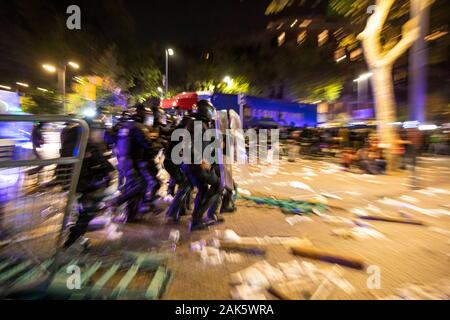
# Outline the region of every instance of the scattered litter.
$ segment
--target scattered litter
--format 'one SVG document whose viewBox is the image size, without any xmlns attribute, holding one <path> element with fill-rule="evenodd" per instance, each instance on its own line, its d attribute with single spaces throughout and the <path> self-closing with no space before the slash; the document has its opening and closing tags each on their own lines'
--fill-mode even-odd
<svg viewBox="0 0 450 320">
<path fill-rule="evenodd" d="M 343 217 L 334 216 L 323 214 L 322 213 L 321 218 L 325 223 L 333 225 L 340 225 L 349 226 L 354 225 L 354 222 L 350 219 Z"/>
<path fill-rule="evenodd" d="M 305 245 L 309 245 L 311 244 L 309 240 L 296 237 L 271 237 L 267 236 L 263 237 L 242 237 L 236 234 L 233 230 L 228 229 L 223 232 L 219 230 L 216 230 L 216 236 L 217 238 L 227 242 L 251 245 L 282 245 L 288 247 L 292 245 L 300 244 Z M 227 240 L 225 240 L 225 235 L 227 235 Z"/>
<path fill-rule="evenodd" d="M 396 293 L 380 299 L 385 300 L 446 300 L 450 299 L 450 280 L 442 281 L 431 285 L 405 284 L 400 288 L 396 290 Z"/>
<path fill-rule="evenodd" d="M 247 190 L 243 189 L 242 189 L 238 187 L 237 189 L 238 193 L 238 194 L 242 195 L 251 196 L 251 192 Z"/>
<path fill-rule="evenodd" d="M 366 216 L 367 214 L 368 213 L 364 210 L 359 208 L 354 208 L 350 210 L 350 212 L 358 216 Z"/>
<path fill-rule="evenodd" d="M 420 201 L 416 198 L 410 196 L 404 195 L 403 195 L 398 199 L 405 201 L 416 204 L 417 203 Z"/>
<path fill-rule="evenodd" d="M 312 222 L 313 220 L 311 218 L 303 216 L 293 216 L 295 217 L 290 217 L 286 218 L 286 222 L 291 225 L 293 225 L 300 222 Z"/>
<path fill-rule="evenodd" d="M 315 196 L 311 199 L 318 201 L 320 203 L 324 204 L 328 204 L 328 201 L 324 196 L 318 195 Z"/>
<path fill-rule="evenodd" d="M 377 201 L 379 202 L 386 205 L 395 206 L 401 208 L 405 208 L 413 210 L 426 215 L 435 217 L 435 216 L 439 214 L 432 210 L 418 207 L 409 203 L 405 203 L 394 199 L 387 198 L 384 198 Z"/>
<path fill-rule="evenodd" d="M 426 189 L 436 194 L 442 194 L 449 195 L 450 193 L 450 191 L 442 189 L 435 188 L 429 187 Z"/>
<path fill-rule="evenodd" d="M 350 195 L 355 196 L 357 197 L 362 195 L 362 193 L 353 191 L 346 191 L 345 193 Z"/>
<path fill-rule="evenodd" d="M 374 180 L 366 180 L 370 183 L 377 184 L 383 184 L 385 183 L 380 181 Z"/>
<path fill-rule="evenodd" d="M 424 189 L 420 189 L 422 190 L 415 190 L 414 192 L 420 193 L 424 195 L 431 196 L 436 196 L 434 192 Z"/>
<path fill-rule="evenodd" d="M 231 291 L 233 299 L 250 300 L 248 299 L 265 300 L 267 291 L 282 300 L 315 299 L 324 299 L 329 298 L 336 288 L 341 290 L 348 294 L 354 293 L 355 289 L 343 276 L 344 271 L 336 265 L 332 269 L 318 268 L 313 264 L 305 261 L 299 263 L 296 259 L 289 262 L 278 263 L 276 267 L 272 266 L 266 261 L 259 262 L 245 269 L 230 275 L 230 283 L 233 287 Z"/>
<path fill-rule="evenodd" d="M 277 199 L 265 197 L 239 196 L 241 199 L 254 202 L 259 205 L 263 205 L 279 207 L 284 213 L 295 214 L 312 213 L 314 209 L 323 210 L 327 209 L 326 205 L 322 203 L 318 203 L 318 199 L 314 199 L 317 201 L 310 201 L 287 199 Z"/>
<path fill-rule="evenodd" d="M 368 204 L 366 208 L 368 210 L 373 212 L 377 214 L 382 214 L 382 212 L 380 208 L 375 206 L 371 204 Z"/>
<path fill-rule="evenodd" d="M 338 236 L 348 239 L 368 239 L 372 238 L 379 239 L 385 239 L 384 235 L 378 231 L 371 228 L 363 227 L 355 227 L 351 229 L 338 229 L 332 230 L 332 234 Z"/>
<path fill-rule="evenodd" d="M 409 219 L 413 219 L 415 217 L 412 214 L 404 211 L 400 211 L 398 212 L 401 217 Z"/>
<path fill-rule="evenodd" d="M 200 256 L 203 263 L 210 265 L 219 265 L 225 262 L 232 263 L 238 263 L 242 262 L 242 256 L 237 253 L 228 253 L 224 251 L 214 247 L 204 246 L 199 252 Z"/>
<path fill-rule="evenodd" d="M 224 241 L 234 242 L 238 242 L 242 239 L 241 238 L 237 233 L 230 229 L 226 229 L 228 230 L 225 230 L 223 238 Z"/>
<path fill-rule="evenodd" d="M 328 251 L 320 248 L 316 248 L 310 244 L 309 245 L 303 244 L 293 245 L 292 244 L 291 249 L 292 253 L 296 255 L 330 263 L 337 264 L 360 270 L 364 269 L 366 264 L 363 260 L 358 257 L 347 254 L 339 254 L 333 251 Z"/>
<path fill-rule="evenodd" d="M 338 200 L 343 200 L 343 198 L 337 195 L 328 193 L 321 193 L 321 195 L 327 198 L 330 198 Z"/>
<path fill-rule="evenodd" d="M 306 190 L 312 192 L 314 192 L 312 188 L 306 184 L 298 181 L 292 181 L 294 182 L 290 182 L 289 186 L 297 189 L 301 189 Z"/>
<path fill-rule="evenodd" d="M 123 235 L 123 232 L 118 231 L 119 227 L 117 224 L 113 223 L 114 224 L 110 224 L 105 231 L 107 236 L 107 240 L 114 241 L 121 239 Z"/>
<path fill-rule="evenodd" d="M 360 216 L 361 220 L 362 219 L 377 221 L 390 222 L 395 223 L 399 223 L 415 225 L 424 225 L 424 222 L 423 222 L 419 220 L 391 217 L 386 216 L 366 215 L 368 216 Z"/>
</svg>

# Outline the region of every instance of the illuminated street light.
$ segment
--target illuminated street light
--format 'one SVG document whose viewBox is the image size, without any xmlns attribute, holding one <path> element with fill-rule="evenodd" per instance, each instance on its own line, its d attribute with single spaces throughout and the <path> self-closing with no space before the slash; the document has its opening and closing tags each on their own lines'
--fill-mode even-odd
<svg viewBox="0 0 450 320">
<path fill-rule="evenodd" d="M 45 64 L 41 66 L 48 72 L 53 73 L 58 72 L 58 86 L 63 97 L 63 109 L 65 113 L 66 111 L 66 72 L 67 66 L 69 66 L 74 69 L 75 69 L 79 70 L 80 66 L 78 63 L 72 61 L 68 61 L 68 62 L 62 64 L 58 67 L 54 66 L 55 65 Z"/>
<path fill-rule="evenodd" d="M 355 82 L 365 81 L 366 80 L 370 78 L 373 75 L 370 71 L 369 73 L 365 73 L 360 75 L 358 78 L 353 80 Z"/>
<path fill-rule="evenodd" d="M 319 100 L 312 102 L 312 104 L 317 104 L 322 103 L 322 100 Z"/>
<path fill-rule="evenodd" d="M 364 105 L 367 101 L 368 79 L 372 77 L 373 74 L 370 72 L 362 74 L 357 78 L 352 81 L 357 83 L 357 101 L 358 107 L 360 107 L 361 101 L 361 96 L 362 94 L 363 98 Z"/>
<path fill-rule="evenodd" d="M 71 62 L 71 61 L 66 64 L 70 65 L 70 66 L 75 69 L 79 69 L 80 68 L 79 64 L 78 64 L 74 62 Z"/>
<path fill-rule="evenodd" d="M 11 90 L 12 88 L 10 86 L 0 85 L 0 89 Z"/>
<path fill-rule="evenodd" d="M 166 68 L 165 79 L 165 83 L 166 97 L 168 97 L 169 85 L 169 56 L 173 56 L 174 54 L 174 50 L 170 48 L 165 50 L 166 62 Z"/>
<path fill-rule="evenodd" d="M 38 90 L 42 92 L 48 92 L 50 91 L 44 88 L 37 87 L 37 91 Z"/>
<path fill-rule="evenodd" d="M 341 57 L 337 59 L 336 58 L 336 63 L 340 63 L 339 62 L 344 60 L 348 57 L 345 55 Z"/>
<path fill-rule="evenodd" d="M 28 84 L 20 82 L 16 82 L 17 85 L 20 86 L 28 88 L 30 86 Z"/>
<path fill-rule="evenodd" d="M 231 88 L 233 85 L 233 80 L 230 76 L 226 76 L 223 80 L 224 83 L 226 83 L 228 88 Z"/>
<path fill-rule="evenodd" d="M 54 73 L 58 70 L 57 69 L 56 67 L 52 65 L 45 64 L 41 67 L 44 67 L 42 68 L 48 72 L 53 73 Z"/>
</svg>

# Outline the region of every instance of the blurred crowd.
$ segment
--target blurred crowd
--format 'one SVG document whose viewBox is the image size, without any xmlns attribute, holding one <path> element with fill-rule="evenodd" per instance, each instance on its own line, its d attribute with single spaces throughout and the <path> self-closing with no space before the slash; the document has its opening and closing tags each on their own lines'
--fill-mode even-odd
<svg viewBox="0 0 450 320">
<path fill-rule="evenodd" d="M 284 144 L 284 153 L 292 163 L 298 156 L 313 157 L 333 157 L 338 159 L 342 166 L 350 170 L 355 167 L 365 173 L 374 174 L 381 174 L 386 171 L 388 158 L 391 163 L 391 170 L 404 170 L 409 165 L 415 166 L 417 156 L 421 154 L 442 155 L 450 155 L 450 131 L 441 129 L 426 131 L 421 131 L 417 128 L 401 128 L 396 130 L 396 137 L 391 146 L 383 146 L 374 127 L 353 128 L 342 127 L 338 128 L 309 128 L 305 127 L 301 129 L 281 129 L 281 137 Z"/>
</svg>

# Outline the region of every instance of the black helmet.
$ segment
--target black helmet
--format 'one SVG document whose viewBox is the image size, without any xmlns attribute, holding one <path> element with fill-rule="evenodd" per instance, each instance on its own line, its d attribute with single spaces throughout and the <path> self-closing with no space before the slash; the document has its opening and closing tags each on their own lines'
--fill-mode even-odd
<svg viewBox="0 0 450 320">
<path fill-rule="evenodd" d="M 161 100 L 160 98 L 156 96 L 153 96 L 149 98 L 144 103 L 152 109 L 159 108 L 161 104 Z"/>
<path fill-rule="evenodd" d="M 194 111 L 197 115 L 200 118 L 205 119 L 208 121 L 215 119 L 215 115 L 216 111 L 214 106 L 207 100 L 200 100 L 194 107 Z"/>
<path fill-rule="evenodd" d="M 135 105 L 135 109 L 136 113 L 149 113 L 152 111 L 144 105 L 145 104 L 140 103 Z"/>
</svg>

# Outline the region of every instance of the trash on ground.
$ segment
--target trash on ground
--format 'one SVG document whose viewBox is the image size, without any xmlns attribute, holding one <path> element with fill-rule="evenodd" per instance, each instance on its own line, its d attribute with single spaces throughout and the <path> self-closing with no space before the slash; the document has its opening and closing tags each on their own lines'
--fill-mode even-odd
<svg viewBox="0 0 450 320">
<path fill-rule="evenodd" d="M 289 186 L 293 188 L 306 190 L 311 192 L 315 192 L 314 191 L 311 187 L 304 183 L 297 181 L 293 181 L 291 182 L 290 182 Z"/>
<path fill-rule="evenodd" d="M 283 213 L 291 214 L 295 214 L 312 213 L 314 209 L 323 210 L 323 211 L 327 209 L 326 205 L 317 201 L 318 199 L 308 201 L 287 199 L 277 199 L 264 197 L 241 196 L 240 194 L 239 198 L 244 200 L 253 202 L 259 205 L 264 205 L 277 207 L 281 209 Z"/>
<path fill-rule="evenodd" d="M 359 216 L 360 219 L 364 219 L 368 220 L 379 221 L 397 223 L 409 224 L 414 225 L 424 225 L 426 224 L 422 221 L 414 219 L 398 218 L 394 217 L 382 216 L 369 215 L 365 216 Z"/>
<path fill-rule="evenodd" d="M 202 262 L 209 265 L 219 265 L 225 262 L 232 263 L 238 263 L 242 262 L 242 255 L 235 253 L 228 253 L 215 247 L 203 246 L 199 252 Z"/>
<path fill-rule="evenodd" d="M 325 299 L 330 297 L 333 291 L 337 288 L 349 294 L 355 293 L 355 289 L 343 276 L 344 271 L 336 265 L 331 269 L 319 268 L 310 262 L 302 261 L 300 264 L 296 259 L 288 262 L 278 263 L 276 267 L 271 265 L 266 261 L 259 262 L 245 269 L 230 275 L 230 283 L 234 288 L 231 290 L 233 298 L 242 300 L 258 298 L 261 299 L 266 298 L 267 291 L 282 300 L 315 299 Z"/>
<path fill-rule="evenodd" d="M 329 193 L 321 193 L 321 195 L 327 198 L 329 198 L 339 200 L 343 200 L 343 198 L 337 195 Z"/>
<path fill-rule="evenodd" d="M 299 215 L 295 216 L 286 218 L 286 222 L 292 226 L 293 225 L 297 223 L 304 222 L 312 222 L 314 221 L 310 218 L 305 216 L 300 216 Z"/>
<path fill-rule="evenodd" d="M 363 227 L 355 227 L 351 229 L 335 229 L 331 231 L 333 235 L 334 235 L 349 239 L 368 239 L 372 238 L 379 239 L 384 239 L 385 237 L 383 234 L 378 231 L 371 228 Z"/>
<path fill-rule="evenodd" d="M 413 203 L 415 204 L 419 202 L 420 201 L 416 198 L 410 196 L 404 195 L 403 195 L 398 199 L 408 202 Z"/>
<path fill-rule="evenodd" d="M 361 258 L 354 256 L 346 254 L 340 254 L 326 250 L 313 247 L 312 245 L 295 245 L 291 247 L 293 254 L 309 258 L 341 265 L 356 269 L 364 269 L 366 264 Z"/>
<path fill-rule="evenodd" d="M 228 229 L 224 232 L 217 230 L 216 233 L 216 238 L 232 243 L 237 243 L 251 245 L 282 245 L 286 247 L 290 247 L 292 245 L 309 245 L 312 243 L 307 239 L 295 237 L 271 237 L 267 236 L 263 237 L 242 237 L 238 235 L 232 230 Z M 225 236 L 227 237 L 228 240 L 225 240 Z"/>
</svg>

